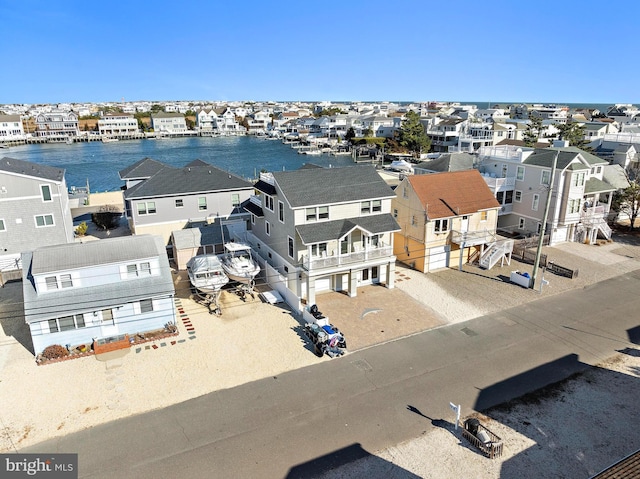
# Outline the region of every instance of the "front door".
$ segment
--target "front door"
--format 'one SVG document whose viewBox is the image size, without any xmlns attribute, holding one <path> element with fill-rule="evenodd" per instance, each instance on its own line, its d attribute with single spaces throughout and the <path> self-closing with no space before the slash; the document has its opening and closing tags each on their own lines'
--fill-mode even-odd
<svg viewBox="0 0 640 479">
<path fill-rule="evenodd" d="M 467 216 L 462 216 L 461 221 L 460 231 L 463 233 L 468 231 L 469 223 L 469 217 Z"/>
</svg>

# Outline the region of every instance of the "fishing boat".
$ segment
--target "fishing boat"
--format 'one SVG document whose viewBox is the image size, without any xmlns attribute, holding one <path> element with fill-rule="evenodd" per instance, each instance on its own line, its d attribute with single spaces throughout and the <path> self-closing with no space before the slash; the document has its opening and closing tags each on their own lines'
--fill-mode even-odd
<svg viewBox="0 0 640 479">
<path fill-rule="evenodd" d="M 252 257 L 250 246 L 244 243 L 236 242 L 229 242 L 224 244 L 225 254 L 221 255 L 220 260 L 224 271 L 230 280 L 252 286 L 255 278 L 260 271 L 260 267 Z"/>
<path fill-rule="evenodd" d="M 209 254 L 207 255 L 199 255 L 191 258 L 187 263 L 187 270 L 190 281 L 193 287 L 201 293 L 205 294 L 212 294 L 218 292 L 222 287 L 228 283 L 229 279 L 225 273 L 220 260 L 217 255 Z"/>
</svg>

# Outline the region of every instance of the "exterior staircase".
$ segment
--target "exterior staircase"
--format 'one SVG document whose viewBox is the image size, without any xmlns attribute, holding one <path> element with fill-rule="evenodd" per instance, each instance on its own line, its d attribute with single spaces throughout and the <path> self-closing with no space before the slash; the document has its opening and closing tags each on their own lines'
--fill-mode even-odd
<svg viewBox="0 0 640 479">
<path fill-rule="evenodd" d="M 490 243 L 480 258 L 479 265 L 486 270 L 490 269 L 500 260 L 508 256 L 508 262 L 510 262 L 510 255 L 513 250 L 514 241 L 510 239 L 501 241 Z"/>
</svg>

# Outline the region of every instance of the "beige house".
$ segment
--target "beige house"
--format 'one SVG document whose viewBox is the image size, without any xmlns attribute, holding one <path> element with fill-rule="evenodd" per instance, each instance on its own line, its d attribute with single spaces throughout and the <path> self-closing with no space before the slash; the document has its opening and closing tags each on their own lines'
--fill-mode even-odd
<svg viewBox="0 0 640 479">
<path fill-rule="evenodd" d="M 396 197 L 392 201 L 393 214 L 402 230 L 394 234 L 394 254 L 398 260 L 422 272 L 428 272 L 448 267 L 457 267 L 476 258 L 489 258 L 497 243 L 496 232 L 498 213 L 500 206 L 477 169 L 461 171 L 409 176 L 402 180 L 396 190 Z"/>
</svg>

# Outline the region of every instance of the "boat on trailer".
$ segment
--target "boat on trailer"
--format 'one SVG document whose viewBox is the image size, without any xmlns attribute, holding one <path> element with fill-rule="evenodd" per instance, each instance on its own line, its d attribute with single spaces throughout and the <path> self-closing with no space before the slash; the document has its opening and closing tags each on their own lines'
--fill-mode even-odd
<svg viewBox="0 0 640 479">
<path fill-rule="evenodd" d="M 247 244 L 239 242 L 229 242 L 224 244 L 225 254 L 220 256 L 221 263 L 225 273 L 228 277 L 230 281 L 240 283 L 241 287 L 240 289 L 241 293 L 250 293 L 253 297 L 253 289 L 255 282 L 255 278 L 260 271 L 260 267 L 257 262 L 252 258 L 251 247 Z"/>
<path fill-rule="evenodd" d="M 229 277 L 227 276 L 218 256 L 213 254 L 207 255 L 199 255 L 191 258 L 187 263 L 187 271 L 191 285 L 192 285 L 199 299 L 207 305 L 211 313 L 221 314 L 221 310 L 218 301 L 222 287 L 226 285 L 229 281 Z"/>
</svg>

